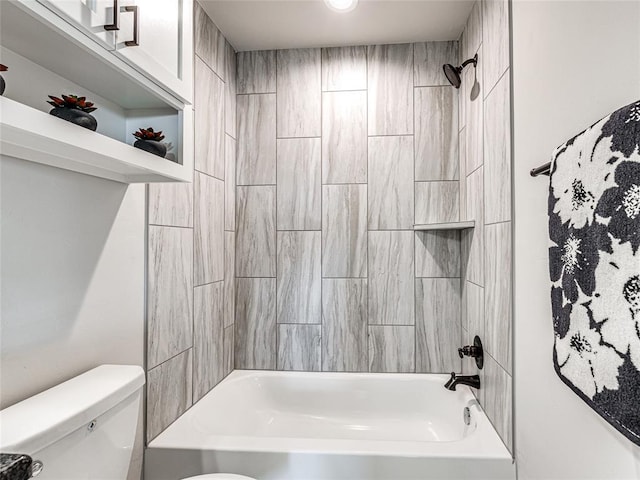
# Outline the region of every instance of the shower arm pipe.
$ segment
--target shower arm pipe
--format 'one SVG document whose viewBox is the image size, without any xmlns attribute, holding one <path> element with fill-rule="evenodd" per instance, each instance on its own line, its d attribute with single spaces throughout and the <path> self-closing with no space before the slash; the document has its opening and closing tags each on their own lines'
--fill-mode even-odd
<svg viewBox="0 0 640 480">
<path fill-rule="evenodd" d="M 532 177 L 536 177 L 541 175 L 545 175 L 550 176 L 551 162 L 549 162 L 533 169 L 529 172 Z"/>
<path fill-rule="evenodd" d="M 469 59 L 468 59 L 461 64 L 459 68 L 460 72 L 469 64 L 473 63 L 474 66 L 478 65 L 477 64 L 478 57 L 477 52 L 474 57 Z"/>
</svg>

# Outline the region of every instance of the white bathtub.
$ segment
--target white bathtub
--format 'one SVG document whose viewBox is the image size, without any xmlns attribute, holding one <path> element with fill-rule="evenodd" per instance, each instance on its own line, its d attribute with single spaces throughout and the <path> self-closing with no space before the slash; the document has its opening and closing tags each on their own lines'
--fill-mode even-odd
<svg viewBox="0 0 640 480">
<path fill-rule="evenodd" d="M 203 473 L 224 472 L 243 474 L 262 480 L 374 480 L 515 479 L 515 470 L 511 456 L 467 387 L 459 386 L 455 393 L 442 388 L 448 376 L 442 375 L 270 372 L 236 370 L 148 445 L 145 463 L 145 480 L 173 480 Z M 470 410 L 470 424 L 466 425 L 464 419 L 465 407 Z"/>
</svg>

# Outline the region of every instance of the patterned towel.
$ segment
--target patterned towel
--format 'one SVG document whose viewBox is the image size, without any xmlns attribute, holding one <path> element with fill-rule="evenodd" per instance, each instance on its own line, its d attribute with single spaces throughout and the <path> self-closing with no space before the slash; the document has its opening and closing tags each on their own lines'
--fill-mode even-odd
<svg viewBox="0 0 640 480">
<path fill-rule="evenodd" d="M 551 297 L 555 335 L 554 366 L 561 379 L 594 410 L 634 443 L 640 444 L 640 101 L 620 109 L 599 121 L 555 150 L 551 170 L 548 212 L 549 216 Z"/>
</svg>

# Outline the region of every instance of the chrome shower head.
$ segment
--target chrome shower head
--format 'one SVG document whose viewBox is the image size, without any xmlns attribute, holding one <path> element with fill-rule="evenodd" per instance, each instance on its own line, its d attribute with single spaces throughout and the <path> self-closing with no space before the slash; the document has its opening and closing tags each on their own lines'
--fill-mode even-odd
<svg viewBox="0 0 640 480">
<path fill-rule="evenodd" d="M 477 61 L 478 57 L 477 54 L 471 59 L 469 59 L 464 62 L 460 66 L 456 67 L 450 64 L 443 65 L 443 70 L 449 82 L 456 88 L 460 88 L 461 82 L 461 74 L 464 68 L 469 64 L 477 65 Z"/>
</svg>

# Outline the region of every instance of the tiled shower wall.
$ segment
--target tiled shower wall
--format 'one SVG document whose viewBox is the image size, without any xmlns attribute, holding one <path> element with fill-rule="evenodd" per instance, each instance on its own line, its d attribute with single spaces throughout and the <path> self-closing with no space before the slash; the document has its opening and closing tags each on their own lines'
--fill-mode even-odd
<svg viewBox="0 0 640 480">
<path fill-rule="evenodd" d="M 485 365 L 483 370 L 477 370 L 472 360 L 464 360 L 463 369 L 468 373 L 479 373 L 483 387 L 478 392 L 479 400 L 507 446 L 512 449 L 512 279 L 510 74 L 509 39 L 509 2 L 505 0 L 479 0 L 475 4 L 460 40 L 460 63 L 478 53 L 478 67 L 466 69 L 460 93 L 459 114 L 459 136 L 462 219 L 476 221 L 474 230 L 463 233 L 462 243 L 463 273 L 462 336 L 468 344 L 476 334 L 482 338 L 485 349 Z"/>
<path fill-rule="evenodd" d="M 235 201 L 236 109 L 236 63 L 235 52 L 197 2 L 195 8 L 195 101 L 195 167 L 193 184 L 149 184 L 147 345 L 147 439 L 151 440 L 234 369 L 234 319 Z"/>
<path fill-rule="evenodd" d="M 448 85 L 441 66 L 458 60 L 458 42 L 247 52 L 238 53 L 238 114 L 235 368 L 319 371 L 438 372 L 461 371 L 457 350 L 461 341 L 460 235 L 456 232 L 413 233 L 413 224 L 450 222 L 459 220 L 458 92 Z"/>
</svg>

